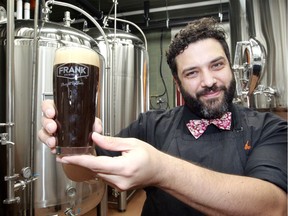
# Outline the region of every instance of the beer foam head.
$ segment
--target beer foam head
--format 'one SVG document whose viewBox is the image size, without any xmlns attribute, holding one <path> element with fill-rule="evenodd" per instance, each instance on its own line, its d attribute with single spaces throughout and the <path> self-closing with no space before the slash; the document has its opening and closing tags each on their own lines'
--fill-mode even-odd
<svg viewBox="0 0 288 216">
<path fill-rule="evenodd" d="M 54 62 L 54 64 L 73 63 L 79 63 L 84 64 L 95 65 L 99 67 L 99 56 L 96 51 L 93 50 L 89 48 L 84 47 L 70 46 L 65 46 L 67 47 L 62 47 L 56 50 Z"/>
</svg>

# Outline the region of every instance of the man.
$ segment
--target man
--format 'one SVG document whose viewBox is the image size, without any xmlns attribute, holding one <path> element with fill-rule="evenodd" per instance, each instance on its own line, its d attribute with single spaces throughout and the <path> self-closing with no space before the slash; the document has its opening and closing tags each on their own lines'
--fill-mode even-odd
<svg viewBox="0 0 288 216">
<path fill-rule="evenodd" d="M 229 52 L 224 33 L 213 19 L 205 18 L 193 22 L 177 34 L 169 47 L 167 54 L 167 61 L 172 71 L 173 77 L 185 100 L 185 105 L 168 111 L 151 111 L 141 114 L 137 120 L 118 134 L 121 138 L 100 136 L 101 128 L 98 118 L 95 122 L 95 131 L 92 136 L 100 154 L 109 154 L 109 151 L 121 153 L 121 155 L 112 157 L 87 155 L 58 158 L 63 164 L 72 164 L 87 168 L 97 177 L 104 179 L 107 183 L 121 190 L 144 187 L 147 195 L 142 214 L 147 216 L 194 215 L 286 215 L 287 167 L 287 122 L 269 113 L 260 113 L 232 104 L 235 87 L 235 82 L 231 68 Z M 53 150 L 55 146 L 55 139 L 52 135 L 56 130 L 56 124 L 52 119 L 55 114 L 52 101 L 45 101 L 42 107 L 44 113 L 43 128 L 39 132 L 39 138 Z M 192 121 L 204 118 L 204 122 L 197 121 L 200 129 Z M 220 128 L 216 126 L 220 122 Z"/>
</svg>

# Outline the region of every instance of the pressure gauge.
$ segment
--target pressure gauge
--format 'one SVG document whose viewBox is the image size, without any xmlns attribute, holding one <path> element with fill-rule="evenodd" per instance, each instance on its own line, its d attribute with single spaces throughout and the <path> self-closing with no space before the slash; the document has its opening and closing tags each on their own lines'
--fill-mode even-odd
<svg viewBox="0 0 288 216">
<path fill-rule="evenodd" d="M 75 187 L 70 186 L 70 188 L 69 186 L 66 190 L 66 193 L 69 198 L 72 198 L 76 196 L 77 191 Z"/>
<path fill-rule="evenodd" d="M 23 177 L 27 179 L 31 178 L 32 174 L 31 168 L 29 167 L 24 167 L 26 168 L 22 168 L 21 172 Z"/>
</svg>

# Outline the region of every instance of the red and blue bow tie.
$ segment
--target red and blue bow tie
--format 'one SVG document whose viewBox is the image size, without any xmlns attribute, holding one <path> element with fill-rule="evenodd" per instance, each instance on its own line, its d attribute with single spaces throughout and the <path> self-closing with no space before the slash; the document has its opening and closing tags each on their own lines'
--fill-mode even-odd
<svg viewBox="0 0 288 216">
<path fill-rule="evenodd" d="M 187 122 L 187 126 L 192 135 L 197 139 L 203 134 L 208 126 L 208 125 L 213 124 L 217 126 L 219 128 L 225 130 L 230 130 L 231 126 L 231 112 L 226 112 L 221 118 L 217 119 L 213 119 L 209 120 L 205 119 L 197 120 L 190 120 L 188 124 Z"/>
</svg>

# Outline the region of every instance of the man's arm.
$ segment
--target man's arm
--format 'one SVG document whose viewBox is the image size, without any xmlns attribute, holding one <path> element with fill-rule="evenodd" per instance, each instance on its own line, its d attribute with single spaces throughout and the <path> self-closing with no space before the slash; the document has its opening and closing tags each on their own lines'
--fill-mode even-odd
<svg viewBox="0 0 288 216">
<path fill-rule="evenodd" d="M 286 194 L 283 190 L 271 183 L 258 179 L 250 177 L 231 175 L 212 171 L 167 155 L 162 154 L 160 161 L 164 162 L 161 174 L 159 174 L 160 179 L 157 184 L 160 188 L 189 205 L 209 215 L 287 215 L 287 201 Z"/>
<path fill-rule="evenodd" d="M 231 175 L 212 171 L 160 152 L 150 145 L 137 139 L 129 138 L 120 138 L 106 137 L 94 132 L 92 137 L 95 143 L 101 148 L 111 151 L 117 151 L 122 152 L 122 155 L 117 157 L 97 156 L 87 155 L 58 158 L 59 161 L 65 164 L 78 165 L 84 168 L 89 178 L 100 177 L 104 179 L 107 183 L 122 190 L 126 190 L 130 188 L 149 186 L 155 186 L 160 188 L 192 207 L 210 215 L 287 215 L 287 200 L 286 193 L 276 186 L 268 182 L 255 178 Z M 55 138 L 53 134 L 56 130 L 56 124 L 53 120 L 55 113 L 52 101 L 47 101 L 41 106 L 44 114 L 42 121 L 43 128 L 39 132 L 39 136 L 40 140 L 48 145 L 53 153 L 55 149 Z M 101 124 L 97 118 L 94 127 L 94 131 L 101 132 Z M 81 172 L 75 172 L 81 175 Z"/>
<path fill-rule="evenodd" d="M 74 156 L 62 158 L 59 162 L 79 165 L 87 168 L 94 172 L 96 176 L 103 178 L 107 183 L 122 190 L 133 188 L 148 186 L 156 186 L 167 192 L 190 206 L 203 212 L 210 215 L 287 215 L 286 202 L 286 194 L 283 190 L 268 182 L 259 179 L 248 177 L 225 174 L 209 170 L 182 160 L 171 156 L 159 151 L 150 145 L 142 141 L 132 138 L 123 138 L 107 137 L 94 133 L 92 137 L 95 143 L 102 148 L 109 150 L 122 152 L 122 156 L 117 157 L 97 156 Z"/>
</svg>

